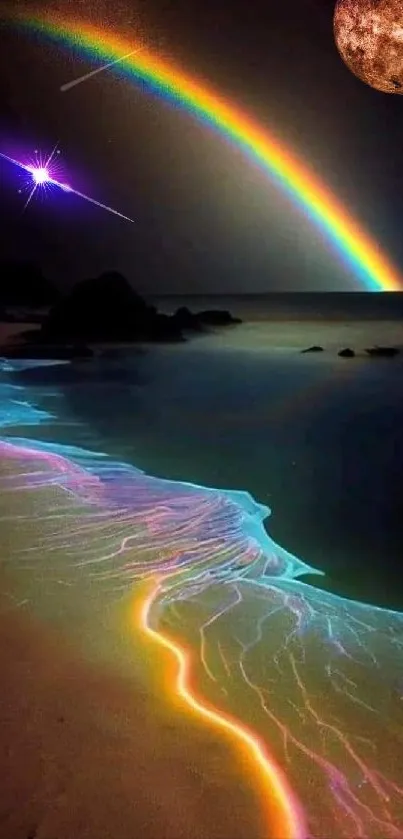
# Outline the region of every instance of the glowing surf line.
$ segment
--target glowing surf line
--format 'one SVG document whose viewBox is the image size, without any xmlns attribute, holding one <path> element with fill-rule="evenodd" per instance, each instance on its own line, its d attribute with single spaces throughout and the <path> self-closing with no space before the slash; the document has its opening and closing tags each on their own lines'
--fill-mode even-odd
<svg viewBox="0 0 403 839">
<path fill-rule="evenodd" d="M 176 642 L 163 633 L 152 628 L 150 621 L 151 610 L 161 589 L 161 580 L 154 580 L 150 591 L 146 590 L 144 597 L 135 604 L 134 615 L 136 629 L 140 628 L 150 639 L 166 650 L 177 660 L 177 674 L 173 690 L 191 710 L 215 727 L 227 731 L 237 741 L 246 747 L 253 762 L 259 770 L 261 780 L 269 797 L 273 810 L 275 804 L 279 832 L 275 834 L 282 839 L 306 839 L 308 834 L 302 809 L 283 772 L 268 755 L 265 745 L 256 734 L 234 718 L 209 706 L 205 701 L 197 697 L 190 686 L 190 676 L 191 662 L 190 655 Z M 268 806 L 268 821 L 273 822 L 272 809 Z M 271 822 L 268 826 L 267 836 L 271 837 L 273 826 Z"/>
<path fill-rule="evenodd" d="M 366 234 L 338 201 L 305 166 L 292 156 L 283 143 L 261 128 L 244 112 L 199 82 L 196 77 L 188 76 L 178 67 L 160 58 L 145 47 L 136 56 L 126 60 L 124 66 L 117 65 L 117 71 L 147 85 L 159 95 L 202 119 L 244 150 L 248 157 L 277 179 L 282 187 L 308 214 L 354 268 L 368 290 L 398 291 L 403 289 L 403 282 L 397 271 L 382 253 L 377 244 Z M 11 12 L 9 16 L 36 32 L 43 34 L 93 59 L 112 61 L 123 58 L 138 47 L 137 43 L 86 22 L 53 14 L 45 17 L 42 13 L 20 17 Z"/>
</svg>

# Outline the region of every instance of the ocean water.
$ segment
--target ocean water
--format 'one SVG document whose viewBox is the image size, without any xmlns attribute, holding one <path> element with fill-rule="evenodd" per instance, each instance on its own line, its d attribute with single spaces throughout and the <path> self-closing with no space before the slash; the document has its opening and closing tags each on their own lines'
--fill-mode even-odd
<svg viewBox="0 0 403 839">
<path fill-rule="evenodd" d="M 42 422 L 35 433 L 108 453 L 154 475 L 218 488 L 246 491 L 272 511 L 265 527 L 277 542 L 312 566 L 326 572 L 321 585 L 341 594 L 392 608 L 403 608 L 401 561 L 403 542 L 403 503 L 400 478 L 403 467 L 403 407 L 400 395 L 403 377 L 403 359 L 368 359 L 362 349 L 370 343 L 403 343 L 403 331 L 399 322 L 373 324 L 352 322 L 345 324 L 281 324 L 251 323 L 173 347 L 154 347 L 141 352 L 125 350 L 113 360 L 79 365 L 41 368 L 14 373 L 14 380 L 27 389 L 36 410 L 52 409 L 59 418 L 55 429 Z M 354 359 L 339 359 L 337 349 L 348 344 L 361 353 Z M 325 346 L 324 353 L 301 355 L 300 348 L 315 342 Z"/>
<path fill-rule="evenodd" d="M 310 292 L 275 293 L 265 294 L 217 295 L 178 295 L 156 296 L 151 299 L 160 309 L 170 314 L 180 306 L 187 306 L 193 310 L 221 308 L 230 310 L 234 315 L 248 322 L 265 321 L 300 322 L 307 321 L 339 322 L 348 321 L 403 321 L 403 293 L 331 292 L 326 293 Z"/>
<path fill-rule="evenodd" d="M 299 322 L 264 321 L 197 338 L 185 345 L 116 352 L 113 357 L 72 365 L 43 366 L 3 365 L 1 389 L 3 419 L 2 480 L 17 505 L 11 514 L 9 500 L 0 515 L 18 520 L 21 492 L 31 499 L 34 539 L 41 548 L 41 586 L 58 560 L 58 578 L 71 582 L 69 569 L 74 566 L 83 579 L 102 584 L 102 607 L 140 579 L 158 573 L 165 580 L 153 600 L 152 625 L 173 635 L 193 651 L 196 683 L 200 692 L 221 709 L 238 717 L 261 735 L 288 779 L 287 817 L 303 812 L 293 837 L 396 837 L 403 828 L 403 780 L 401 776 L 403 601 L 401 584 L 403 428 L 402 360 L 368 359 L 363 350 L 370 343 L 403 343 L 399 320 L 350 319 L 349 324 L 306 317 Z M 347 340 L 359 353 L 352 361 L 338 358 L 337 351 Z M 9 561 L 35 563 L 25 543 Z M 322 342 L 325 353 L 301 355 L 301 347 Z"/>
</svg>

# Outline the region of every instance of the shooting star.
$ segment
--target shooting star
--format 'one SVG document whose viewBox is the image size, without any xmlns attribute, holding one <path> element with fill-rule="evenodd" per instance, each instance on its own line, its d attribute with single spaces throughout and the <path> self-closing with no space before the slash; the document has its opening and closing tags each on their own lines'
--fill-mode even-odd
<svg viewBox="0 0 403 839">
<path fill-rule="evenodd" d="M 38 187 L 45 187 L 49 180 L 50 165 L 51 165 L 55 155 L 58 152 L 57 143 L 48 158 L 44 161 L 38 156 L 38 152 L 36 150 L 36 160 L 35 165 L 26 167 L 32 178 L 33 185 L 24 207 L 25 210 L 33 197 Z"/>
<path fill-rule="evenodd" d="M 71 89 L 81 83 L 106 70 L 136 54 L 142 51 L 145 47 L 140 47 L 106 64 L 74 80 L 64 84 L 60 88 L 60 92 L 65 92 Z"/>
<path fill-rule="evenodd" d="M 75 189 L 66 183 L 58 180 L 52 176 L 51 165 L 57 149 L 56 146 L 51 155 L 46 159 L 37 158 L 34 164 L 27 164 L 17 160 L 1 152 L 0 157 L 29 174 L 30 178 L 30 192 L 26 203 L 24 209 L 27 207 L 33 196 L 38 189 L 45 190 L 50 187 L 55 187 L 65 192 L 73 194 L 80 198 L 129 222 L 134 223 L 134 220 L 121 213 L 117 210 L 100 202 L 93 198 Z"/>
</svg>

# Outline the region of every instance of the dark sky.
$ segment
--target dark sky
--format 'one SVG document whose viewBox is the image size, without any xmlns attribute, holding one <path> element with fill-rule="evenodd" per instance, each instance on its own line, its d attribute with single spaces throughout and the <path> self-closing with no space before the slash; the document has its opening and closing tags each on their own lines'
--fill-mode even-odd
<svg viewBox="0 0 403 839">
<path fill-rule="evenodd" d="M 59 141 L 65 178 L 78 188 L 135 219 L 132 226 L 69 196 L 58 194 L 33 202 L 23 215 L 17 170 L 0 162 L 0 256 L 23 256 L 40 260 L 47 274 L 67 284 L 109 268 L 121 269 L 141 292 L 244 292 L 278 290 L 352 290 L 363 287 L 305 216 L 260 170 L 212 130 L 110 71 L 66 93 L 60 93 L 60 85 L 95 67 L 60 48 L 2 26 L 0 32 L 0 150 L 25 154 L 36 148 L 46 151 Z M 260 5 L 232 0 L 148 0 L 140 5 L 128 0 L 105 12 L 110 27 L 138 30 L 157 51 L 204 79 L 280 137 L 301 160 L 305 160 L 350 209 L 398 265 L 403 265 L 401 226 L 403 215 L 402 162 L 403 98 L 375 92 L 351 75 L 338 56 L 332 33 L 333 0 L 283 0 Z M 103 18 L 99 2 L 94 16 L 88 3 L 74 0 L 58 7 L 71 14 Z"/>
</svg>

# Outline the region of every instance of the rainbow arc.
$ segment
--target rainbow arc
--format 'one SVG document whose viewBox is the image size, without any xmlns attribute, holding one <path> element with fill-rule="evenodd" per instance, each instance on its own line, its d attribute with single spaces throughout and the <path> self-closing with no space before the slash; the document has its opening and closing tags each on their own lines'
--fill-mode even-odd
<svg viewBox="0 0 403 839">
<path fill-rule="evenodd" d="M 122 37 L 106 28 L 72 18 L 55 15 L 39 15 L 19 18 L 19 22 L 40 35 L 46 36 L 66 47 L 94 59 L 109 62 L 126 59 L 120 64 L 116 64 L 113 70 L 136 82 L 144 84 L 157 94 L 195 115 L 242 148 L 248 157 L 258 163 L 300 206 L 353 269 L 367 290 L 390 291 L 403 291 L 402 280 L 397 270 L 383 253 L 377 242 L 366 233 L 338 200 L 309 169 L 269 132 L 263 129 L 241 109 L 207 87 L 196 78 L 187 74 L 180 68 L 164 60 L 135 40 Z"/>
</svg>

